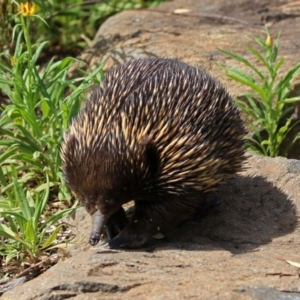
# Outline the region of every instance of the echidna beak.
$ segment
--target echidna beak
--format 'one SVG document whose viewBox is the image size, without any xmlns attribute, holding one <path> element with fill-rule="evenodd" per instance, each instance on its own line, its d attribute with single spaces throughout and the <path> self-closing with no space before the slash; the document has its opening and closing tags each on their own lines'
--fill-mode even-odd
<svg viewBox="0 0 300 300">
<path fill-rule="evenodd" d="M 90 236 L 89 242 L 91 245 L 95 245 L 99 242 L 102 228 L 105 224 L 107 219 L 107 217 L 101 213 L 99 209 L 98 208 L 94 214 L 93 213 L 92 220 L 92 228 Z"/>
</svg>

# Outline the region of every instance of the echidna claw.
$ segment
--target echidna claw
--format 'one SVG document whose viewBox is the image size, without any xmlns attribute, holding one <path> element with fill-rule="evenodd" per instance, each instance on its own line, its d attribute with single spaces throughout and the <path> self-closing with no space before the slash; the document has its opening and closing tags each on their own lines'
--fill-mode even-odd
<svg viewBox="0 0 300 300">
<path fill-rule="evenodd" d="M 89 239 L 89 244 L 93 246 L 95 246 L 100 241 L 100 237 L 101 236 L 97 235 L 92 234 Z"/>
<path fill-rule="evenodd" d="M 115 248 L 139 248 L 143 246 L 148 242 L 148 240 L 150 239 L 143 235 L 138 235 L 134 236 L 118 236 L 108 242 L 110 248 L 114 249 Z"/>
</svg>

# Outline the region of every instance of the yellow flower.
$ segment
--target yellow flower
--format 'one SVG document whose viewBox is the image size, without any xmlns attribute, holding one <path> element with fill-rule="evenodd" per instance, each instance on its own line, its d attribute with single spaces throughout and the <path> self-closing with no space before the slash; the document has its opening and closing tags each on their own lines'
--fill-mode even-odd
<svg viewBox="0 0 300 300">
<path fill-rule="evenodd" d="M 268 47 L 272 47 L 273 43 L 273 40 L 271 36 L 269 35 L 268 35 L 266 40 L 266 44 Z"/>
<path fill-rule="evenodd" d="M 26 2 L 25 4 L 23 3 L 20 4 L 19 13 L 20 13 L 25 17 L 29 17 L 35 14 L 36 14 L 37 10 L 36 9 L 36 5 L 33 3 Z"/>
</svg>

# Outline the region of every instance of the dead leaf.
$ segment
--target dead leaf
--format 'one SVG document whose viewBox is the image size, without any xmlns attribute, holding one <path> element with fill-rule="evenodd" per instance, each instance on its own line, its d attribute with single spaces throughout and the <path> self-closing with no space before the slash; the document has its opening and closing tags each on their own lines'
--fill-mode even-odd
<svg viewBox="0 0 300 300">
<path fill-rule="evenodd" d="M 284 260 L 291 265 L 296 266 L 294 267 L 300 268 L 300 263 L 295 262 L 287 260 Z"/>
<path fill-rule="evenodd" d="M 172 12 L 175 14 L 182 14 L 190 12 L 190 11 L 191 10 L 182 8 L 180 9 L 176 9 Z"/>
</svg>

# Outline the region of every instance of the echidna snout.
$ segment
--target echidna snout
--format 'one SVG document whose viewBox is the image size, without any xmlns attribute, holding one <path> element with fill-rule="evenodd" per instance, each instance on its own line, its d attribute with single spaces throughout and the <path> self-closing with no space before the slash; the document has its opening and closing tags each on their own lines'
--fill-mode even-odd
<svg viewBox="0 0 300 300">
<path fill-rule="evenodd" d="M 72 122 L 64 137 L 61 153 L 63 163 L 62 167 L 67 185 L 82 202 L 93 217 L 93 222 L 90 243 L 94 245 L 99 241 L 102 228 L 106 228 L 110 246 L 136 248 L 145 245 L 154 233 L 165 229 L 193 216 L 204 203 L 206 195 L 242 169 L 244 158 L 243 138 L 245 133 L 239 112 L 225 88 L 216 80 L 202 70 L 171 59 L 155 58 L 145 58 L 128 62 L 109 71 L 99 86 L 95 87 L 89 99 L 80 113 Z M 122 205 L 132 200 L 135 202 L 133 216 L 128 219 Z"/>
</svg>

